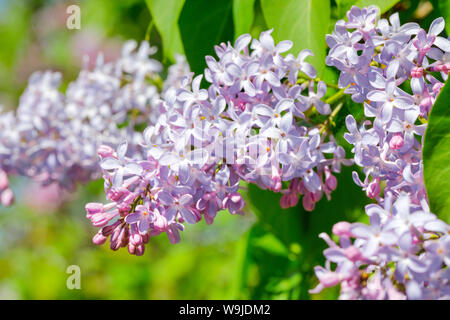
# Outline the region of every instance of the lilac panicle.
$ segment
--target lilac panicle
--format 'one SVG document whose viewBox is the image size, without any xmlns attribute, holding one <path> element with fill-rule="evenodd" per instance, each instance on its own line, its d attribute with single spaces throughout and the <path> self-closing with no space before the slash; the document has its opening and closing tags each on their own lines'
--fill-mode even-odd
<svg viewBox="0 0 450 320">
<path fill-rule="evenodd" d="M 313 78 L 316 74 L 314 67 L 304 60 L 312 53 L 308 50 L 300 52 L 298 57 L 281 55 L 292 47 L 290 40 L 275 44 L 270 30 L 262 33 L 258 39 L 252 39 L 250 35 L 241 35 L 233 46 L 229 43 L 223 43 L 215 47 L 217 58 L 205 56 L 207 67 L 203 75 L 186 74 L 176 85 L 170 86 L 156 104 L 157 118 L 143 133 L 143 153 L 127 150 L 125 141 L 113 152 L 107 151 L 100 153 L 106 194 L 109 201 L 102 210 L 87 216 L 100 229 L 103 236 L 118 234 L 110 239 L 113 250 L 128 245 L 129 252 L 134 254 L 136 245 L 131 240 L 135 233 L 145 237 L 166 233 L 172 243 L 177 243 L 185 224 L 195 224 L 204 218 L 208 224 L 213 222 L 218 211 L 227 210 L 232 214 L 242 214 L 245 203 L 239 191 L 241 182 L 253 183 L 262 188 L 282 193 L 281 207 L 295 206 L 302 194 L 304 208 L 311 211 L 324 193 L 329 198 L 337 183 L 333 174 L 340 171 L 340 164 L 349 165 L 342 148 L 336 145 L 332 136 L 327 135 L 308 115 L 317 113 L 328 116 L 332 110 L 324 98 L 327 90 L 326 84 Z M 104 243 L 104 237 L 96 235 L 93 242 Z M 172 67 L 173 72 L 183 73 L 188 70 Z M 85 208 L 89 212 L 98 205 L 89 204 Z M 282 189 L 285 182 L 290 187 Z"/>
<path fill-rule="evenodd" d="M 135 130 L 135 126 L 151 124 L 157 110 L 153 107 L 161 94 L 165 94 L 166 89 L 161 90 L 156 86 L 162 66 L 159 62 L 148 57 L 157 50 L 144 41 L 138 49 L 136 41 L 130 41 L 124 44 L 122 55 L 117 61 L 104 62 L 102 55 L 98 56 L 95 67 L 91 70 L 86 67 L 80 72 L 77 79 L 69 84 L 65 94 L 59 91 L 61 80 L 61 74 L 49 71 L 33 73 L 21 98 L 16 112 L 0 113 L 0 198 L 3 205 L 10 205 L 14 198 L 9 188 L 8 175 L 22 175 L 35 180 L 44 185 L 55 183 L 66 190 L 74 190 L 76 183 L 85 182 L 101 177 L 97 151 L 104 156 L 114 153 L 112 147 L 127 139 L 133 152 L 143 152 L 139 145 L 141 134 Z M 168 73 L 171 77 L 167 83 L 180 81 L 181 75 Z M 181 59 L 180 64 L 185 64 Z"/>
<path fill-rule="evenodd" d="M 443 80 L 448 78 L 449 65 L 445 57 L 450 53 L 450 41 L 438 35 L 444 30 L 444 19 L 435 19 L 427 32 L 414 23 L 400 24 L 398 13 L 393 14 L 389 19 L 376 20 L 377 10 L 374 6 L 362 9 L 354 7 L 347 13 L 348 21 L 338 21 L 333 34 L 326 37 L 330 49 L 326 62 L 341 71 L 340 84 L 355 102 L 364 102 L 364 115 L 374 121 L 367 120 L 359 127 L 351 114 L 346 117 L 347 132 L 344 137 L 353 147 L 355 163 L 363 168 L 364 176 L 363 182 L 355 171 L 353 175 L 354 181 L 366 191 L 368 197 L 375 199 L 378 204 L 367 205 L 365 210 L 370 219 L 370 224 L 340 222 L 333 229 L 333 233 L 340 238 L 338 245 L 325 234 L 319 235 L 331 246 L 323 252 L 327 260 L 326 267 L 315 267 L 319 285 L 311 292 L 316 293 L 324 288 L 341 284 L 341 299 L 450 299 L 450 275 L 448 267 L 450 256 L 449 225 L 430 212 L 423 176 L 422 143 L 429 113 L 443 85 L 431 72 L 440 72 Z M 333 271 L 330 267 L 332 262 L 337 265 Z"/>
</svg>

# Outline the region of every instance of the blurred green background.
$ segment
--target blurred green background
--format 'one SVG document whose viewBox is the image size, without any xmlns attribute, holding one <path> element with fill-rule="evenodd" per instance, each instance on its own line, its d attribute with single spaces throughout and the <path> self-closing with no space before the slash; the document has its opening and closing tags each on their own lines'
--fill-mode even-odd
<svg viewBox="0 0 450 320">
<path fill-rule="evenodd" d="M 75 194 L 62 196 L 55 188 L 41 189 L 24 179 L 14 179 L 12 184 L 17 197 L 16 206 L 0 209 L 0 299 L 249 299 L 336 299 L 337 289 L 326 290 L 321 295 L 309 296 L 308 290 L 316 285 L 312 266 L 323 263 L 322 251 L 326 245 L 316 236 L 321 232 L 330 232 L 331 226 L 338 221 L 364 219 L 363 208 L 368 199 L 351 180 L 351 168 L 347 168 L 339 175 L 339 186 L 331 201 L 323 199 L 311 214 L 298 207 L 283 211 L 279 206 L 279 196 L 250 186 L 245 195 L 248 201 L 245 216 L 233 216 L 221 211 L 212 226 L 207 226 L 204 221 L 183 231 L 181 244 L 171 245 L 165 236 L 153 237 L 143 257 L 130 256 L 124 248 L 115 253 L 106 245 L 99 247 L 92 244 L 91 239 L 96 232 L 84 215 L 84 203 L 104 200 L 102 181 L 95 181 L 86 186 L 80 186 Z M 62 71 L 65 84 L 75 79 L 82 65 L 83 54 L 94 58 L 99 51 L 104 52 L 107 60 L 119 57 L 122 43 L 128 39 L 144 40 L 148 29 L 151 42 L 161 50 L 155 56 L 166 64 L 171 62 L 163 57 L 162 40 L 157 28 L 147 28 L 152 20 L 145 0 L 30 1 L 0 0 L 0 104 L 9 109 L 14 109 L 31 73 L 37 70 L 49 69 Z M 445 14 L 440 11 L 438 1 L 400 1 L 391 11 L 400 11 L 402 22 L 414 20 L 427 27 L 434 17 Z M 69 4 L 78 4 L 81 8 L 81 30 L 68 30 L 65 25 L 67 16 L 66 9 Z M 66 286 L 67 275 L 66 270 L 69 265 L 78 265 L 81 269 L 81 290 L 69 290 Z M 251 1 L 255 7 L 255 14 L 250 32 L 254 35 L 267 28 L 258 1 Z M 359 1 L 332 1 L 331 22 L 341 16 L 350 3 Z M 345 107 L 346 113 L 361 114 L 361 108 L 347 99 Z M 338 75 L 328 70 L 324 76 L 335 82 Z M 341 139 L 342 131 L 336 133 L 340 143 L 349 148 Z M 343 125 L 345 113 L 335 121 Z"/>
</svg>

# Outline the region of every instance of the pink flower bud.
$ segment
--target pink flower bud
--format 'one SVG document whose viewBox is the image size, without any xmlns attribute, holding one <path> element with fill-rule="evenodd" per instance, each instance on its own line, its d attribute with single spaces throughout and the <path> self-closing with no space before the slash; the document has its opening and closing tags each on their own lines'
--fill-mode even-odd
<svg viewBox="0 0 450 320">
<path fill-rule="evenodd" d="M 313 211 L 315 206 L 315 202 L 313 197 L 314 197 L 313 193 L 309 192 L 307 192 L 303 197 L 302 202 L 303 206 L 306 211 Z"/>
<path fill-rule="evenodd" d="M 102 145 L 98 147 L 97 151 L 98 155 L 99 155 L 103 158 L 111 157 L 115 157 L 115 153 L 114 149 L 109 146 L 105 145 Z"/>
<path fill-rule="evenodd" d="M 280 191 L 282 187 L 281 174 L 280 169 L 274 166 L 272 166 L 272 177 L 273 185 L 271 190 L 275 192 L 280 192 Z"/>
<path fill-rule="evenodd" d="M 318 191 L 317 191 L 313 193 L 312 194 L 312 198 L 314 202 L 316 202 L 320 201 L 320 200 L 322 197 L 322 191 L 320 190 Z"/>
<path fill-rule="evenodd" d="M 145 246 L 143 244 L 139 244 L 141 245 L 136 246 L 135 253 L 136 256 L 142 256 L 144 254 L 145 250 Z"/>
<path fill-rule="evenodd" d="M 368 186 L 366 192 L 367 196 L 372 199 L 377 197 L 380 193 L 380 180 L 379 178 L 375 178 Z"/>
<path fill-rule="evenodd" d="M 334 225 L 332 229 L 333 234 L 334 234 L 340 237 L 350 237 L 351 235 L 351 224 L 348 222 L 342 221 L 344 222 L 339 222 Z"/>
<path fill-rule="evenodd" d="M 442 68 L 442 72 L 445 72 L 443 73 L 448 74 L 450 70 L 450 62 L 446 62 L 443 66 Z M 443 87 L 443 84 L 442 85 Z"/>
<path fill-rule="evenodd" d="M 116 251 L 119 249 L 120 249 L 120 241 L 119 243 L 116 239 L 116 241 L 111 241 L 110 246 L 111 250 Z"/>
<path fill-rule="evenodd" d="M 156 215 L 155 219 L 153 223 L 154 229 L 156 229 L 158 231 L 164 231 L 166 230 L 168 226 L 167 219 L 163 216 L 159 214 L 154 214 Z"/>
<path fill-rule="evenodd" d="M 129 243 L 128 246 L 128 251 L 129 253 L 137 256 L 141 256 L 143 255 L 145 250 L 145 246 L 143 244 L 135 245 L 131 243 Z"/>
<path fill-rule="evenodd" d="M 118 241 L 120 242 L 120 246 L 123 247 L 127 246 L 129 242 L 129 233 L 128 228 L 124 227 L 121 232 L 119 236 Z"/>
<path fill-rule="evenodd" d="M 7 206 L 11 206 L 14 202 L 14 195 L 11 189 L 7 188 L 9 189 L 4 190 L 1 195 L 1 201 L 2 205 Z"/>
<path fill-rule="evenodd" d="M 423 75 L 423 68 L 421 67 L 414 67 L 411 71 L 411 77 L 416 78 L 421 78 Z"/>
<path fill-rule="evenodd" d="M 135 201 L 136 197 L 136 195 L 135 194 L 130 192 L 130 193 L 121 201 L 127 204 L 131 204 Z"/>
<path fill-rule="evenodd" d="M 360 251 L 357 247 L 351 246 L 350 246 L 346 248 L 344 253 L 347 258 L 352 261 L 357 261 L 361 259 L 362 255 Z"/>
<path fill-rule="evenodd" d="M 242 111 L 244 111 L 247 105 L 248 104 L 244 101 L 240 99 L 235 99 L 233 102 L 235 107 Z"/>
<path fill-rule="evenodd" d="M 114 211 L 96 213 L 88 217 L 91 221 L 94 227 L 103 227 L 107 225 L 110 221 L 118 215 L 119 211 L 117 210 L 112 210 Z"/>
<path fill-rule="evenodd" d="M 117 204 L 117 208 L 119 211 L 121 215 L 122 216 L 126 216 L 124 215 L 128 214 L 131 209 L 131 204 L 129 204 L 125 202 L 119 202 L 121 203 Z"/>
<path fill-rule="evenodd" d="M 143 240 L 144 245 L 145 244 L 149 242 L 150 237 L 148 233 L 145 233 L 147 234 L 141 235 Z"/>
<path fill-rule="evenodd" d="M 404 140 L 401 134 L 397 134 L 393 136 L 389 142 L 389 147 L 394 150 L 400 149 L 403 145 L 404 144 Z"/>
<path fill-rule="evenodd" d="M 303 181 L 298 179 L 293 180 L 299 181 L 298 182 L 296 185 L 296 189 L 294 189 L 298 192 L 297 193 L 301 194 L 305 194 L 307 191 L 305 186 L 304 185 Z"/>
<path fill-rule="evenodd" d="M 128 252 L 133 255 L 135 254 L 136 250 L 136 246 L 132 243 L 130 242 L 128 245 Z"/>
<path fill-rule="evenodd" d="M 433 93 L 438 94 L 439 94 L 444 85 L 443 83 L 438 82 L 434 84 L 432 88 L 433 92 Z"/>
<path fill-rule="evenodd" d="M 130 237 L 129 241 L 134 245 L 138 245 L 142 243 L 142 236 L 138 233 L 133 233 L 135 234 L 131 234 Z"/>
<path fill-rule="evenodd" d="M 300 179 L 294 179 L 292 181 L 291 179 L 288 189 L 290 192 L 296 192 L 298 186 L 299 180 Z"/>
<path fill-rule="evenodd" d="M 325 176 L 325 183 L 328 189 L 331 191 L 335 190 L 337 186 L 337 180 L 335 176 L 333 176 L 329 168 L 327 167 L 326 166 L 324 170 Z"/>
<path fill-rule="evenodd" d="M 428 96 L 424 98 L 420 101 L 419 107 L 420 105 L 421 114 L 419 115 L 423 116 L 430 111 L 433 104 L 433 100 L 432 97 Z"/>
<path fill-rule="evenodd" d="M 86 212 L 86 216 L 89 218 L 91 216 L 95 214 L 100 213 L 104 211 L 104 207 L 102 203 L 93 203 L 95 202 L 86 204 L 85 208 Z"/>
<path fill-rule="evenodd" d="M 130 191 L 124 188 L 120 188 L 120 187 L 116 189 L 114 188 L 110 189 L 107 194 L 108 198 L 112 200 L 117 202 L 120 201 L 130 193 Z"/>
<path fill-rule="evenodd" d="M 282 196 L 280 200 L 280 206 L 284 209 L 291 208 L 289 207 L 294 207 L 298 204 L 299 200 L 299 198 L 298 194 L 294 193 L 287 193 Z"/>
<path fill-rule="evenodd" d="M 109 225 L 104 227 L 100 230 L 104 236 L 108 236 L 112 234 L 113 232 L 121 223 L 120 221 L 117 221 L 111 225 Z"/>
<path fill-rule="evenodd" d="M 101 231 L 99 231 L 93 238 L 92 240 L 94 244 L 99 245 L 101 245 L 105 243 L 107 239 L 107 237 L 103 235 Z"/>
</svg>

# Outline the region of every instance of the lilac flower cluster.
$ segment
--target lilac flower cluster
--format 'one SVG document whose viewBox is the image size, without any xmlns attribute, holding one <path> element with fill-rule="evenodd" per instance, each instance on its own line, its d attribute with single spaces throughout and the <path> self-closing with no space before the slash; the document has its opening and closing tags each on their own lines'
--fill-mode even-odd
<svg viewBox="0 0 450 320">
<path fill-rule="evenodd" d="M 417 138 L 424 135 L 427 117 L 443 84 L 438 78 L 447 79 L 450 65 L 446 62 L 450 49 L 450 40 L 437 36 L 444 30 L 444 20 L 440 18 L 434 21 L 427 32 L 414 23 L 400 25 L 398 13 L 388 19 L 376 20 L 378 9 L 372 6 L 364 9 L 353 7 L 347 14 L 348 22 L 338 20 L 334 33 L 326 38 L 331 49 L 326 62 L 341 71 L 339 85 L 347 88 L 346 93 L 351 94 L 354 101 L 360 103 L 364 101 L 364 113 L 366 117 L 374 118 L 373 122 L 366 120 L 359 129 L 353 115 L 346 116 L 346 124 L 349 132 L 344 137 L 353 147 L 355 163 L 362 167 L 365 175 L 364 181 L 360 180 L 357 173 L 353 173 L 354 182 L 362 187 L 370 198 L 376 199 L 378 204 L 367 205 L 365 210 L 370 219 L 370 224 L 340 222 L 333 227 L 333 232 L 339 239 L 339 246 L 325 234 L 319 235 L 331 246 L 323 252 L 327 260 L 327 268 L 316 267 L 315 271 L 320 283 L 312 292 L 316 293 L 325 287 L 341 284 L 341 299 L 450 299 L 450 250 L 449 225 L 439 219 L 430 211 L 423 179 L 422 144 Z M 337 264 L 335 271 L 331 270 L 331 263 Z"/>
<path fill-rule="evenodd" d="M 339 239 L 339 245 L 331 240 L 327 234 L 323 233 L 319 236 L 326 241 L 329 246 L 324 252 L 326 259 L 326 268 L 319 266 L 315 267 L 315 272 L 320 284 L 310 293 L 318 293 L 324 288 L 341 284 L 340 299 L 450 299 L 450 293 L 450 245 L 449 226 L 434 215 L 428 209 L 411 203 L 409 194 L 405 193 L 399 196 L 392 206 L 391 197 L 384 198 L 383 203 L 366 205 L 366 213 L 370 218 L 370 224 L 341 222 L 337 223 L 333 228 L 333 232 Z M 332 271 L 331 263 L 336 264 L 336 268 Z"/>
<path fill-rule="evenodd" d="M 127 138 L 136 153 L 143 150 L 139 145 L 141 135 L 136 131 L 136 127 L 143 124 L 148 125 L 154 117 L 155 110 L 151 107 L 161 95 L 157 86 L 160 79 L 158 73 L 163 68 L 159 62 L 148 57 L 157 50 L 144 41 L 137 50 L 137 42 L 129 41 L 124 45 L 121 57 L 116 61 L 105 63 L 102 54 L 98 56 L 95 67 L 91 70 L 84 68 L 75 81 L 69 84 L 65 94 L 60 92 L 61 74 L 54 72 L 37 72 L 30 77 L 28 85 L 21 97 L 16 112 L 3 113 L 0 117 L 0 188 L 2 205 L 10 205 L 15 197 L 9 187 L 8 175 L 23 175 L 38 181 L 44 185 L 55 183 L 68 190 L 72 190 L 77 182 L 84 182 L 94 179 L 100 178 L 98 152 L 103 153 Z M 172 75 L 173 81 L 177 80 L 178 75 Z"/>
<path fill-rule="evenodd" d="M 14 201 L 14 195 L 9 185 L 10 184 L 8 174 L 15 172 L 15 160 L 13 156 L 14 152 L 18 147 L 17 143 L 19 139 L 15 134 L 15 116 L 13 112 L 7 112 L 0 116 L 0 203 L 5 206 L 11 205 Z M 0 106 L 0 112 L 2 111 Z"/>
<path fill-rule="evenodd" d="M 337 185 L 333 172 L 339 172 L 342 164 L 349 164 L 344 152 L 325 131 L 310 118 L 315 115 L 330 115 L 331 109 L 325 98 L 327 87 L 325 83 L 316 79 L 316 70 L 304 60 L 313 53 L 305 49 L 296 57 L 291 54 L 281 55 L 293 46 L 289 40 L 275 44 L 270 29 L 252 41 L 250 35 L 241 35 L 233 45 L 223 43 L 215 48 L 218 59 L 207 55 L 204 76 L 209 85 L 206 89 L 202 88 L 203 75 L 184 77 L 177 90 L 168 90 L 155 109 L 160 113 L 156 123 L 144 130 L 144 146 L 147 152 L 145 157 L 128 150 L 126 141 L 115 150 L 101 153 L 106 196 L 111 201 L 107 204 L 91 203 L 86 205 L 87 216 L 100 231 L 94 238 L 94 244 L 104 244 L 110 235 L 110 246 L 113 251 L 126 246 L 131 254 L 142 255 L 149 237 L 165 232 L 172 243 L 180 241 L 179 231 L 184 229 L 183 222 L 193 224 L 204 218 L 207 223 L 212 223 L 218 211 L 227 210 L 232 214 L 241 214 L 245 203 L 239 191 L 241 182 L 254 183 L 262 188 L 284 193 L 281 200 L 282 207 L 295 206 L 303 194 L 303 206 L 311 211 L 324 193 L 328 198 Z M 290 183 L 283 191 L 283 182 Z"/>
</svg>

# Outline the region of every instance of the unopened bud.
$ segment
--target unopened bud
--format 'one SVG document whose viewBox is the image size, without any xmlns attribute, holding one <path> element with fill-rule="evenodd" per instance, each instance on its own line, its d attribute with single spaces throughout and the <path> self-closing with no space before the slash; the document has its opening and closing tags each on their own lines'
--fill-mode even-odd
<svg viewBox="0 0 450 320">
<path fill-rule="evenodd" d="M 102 158 L 113 157 L 115 156 L 115 152 L 114 149 L 109 146 L 106 145 L 102 145 L 98 147 L 97 152 Z"/>
<path fill-rule="evenodd" d="M 14 202 L 14 195 L 11 189 L 7 188 L 9 189 L 4 190 L 1 195 L 1 201 L 2 205 L 7 206 L 11 206 Z"/>
<path fill-rule="evenodd" d="M 403 138 L 400 134 L 397 134 L 393 136 L 389 142 L 389 146 L 392 150 L 396 150 L 401 148 L 402 147 L 404 143 L 404 139 Z"/>
<path fill-rule="evenodd" d="M 376 198 L 380 193 L 380 182 L 379 178 L 375 178 L 369 185 L 367 188 L 366 193 L 369 198 Z"/>
<path fill-rule="evenodd" d="M 337 235 L 338 236 L 350 237 L 351 235 L 351 224 L 348 222 L 342 221 L 344 222 L 339 222 L 334 225 L 332 229 L 333 234 Z"/>
</svg>

